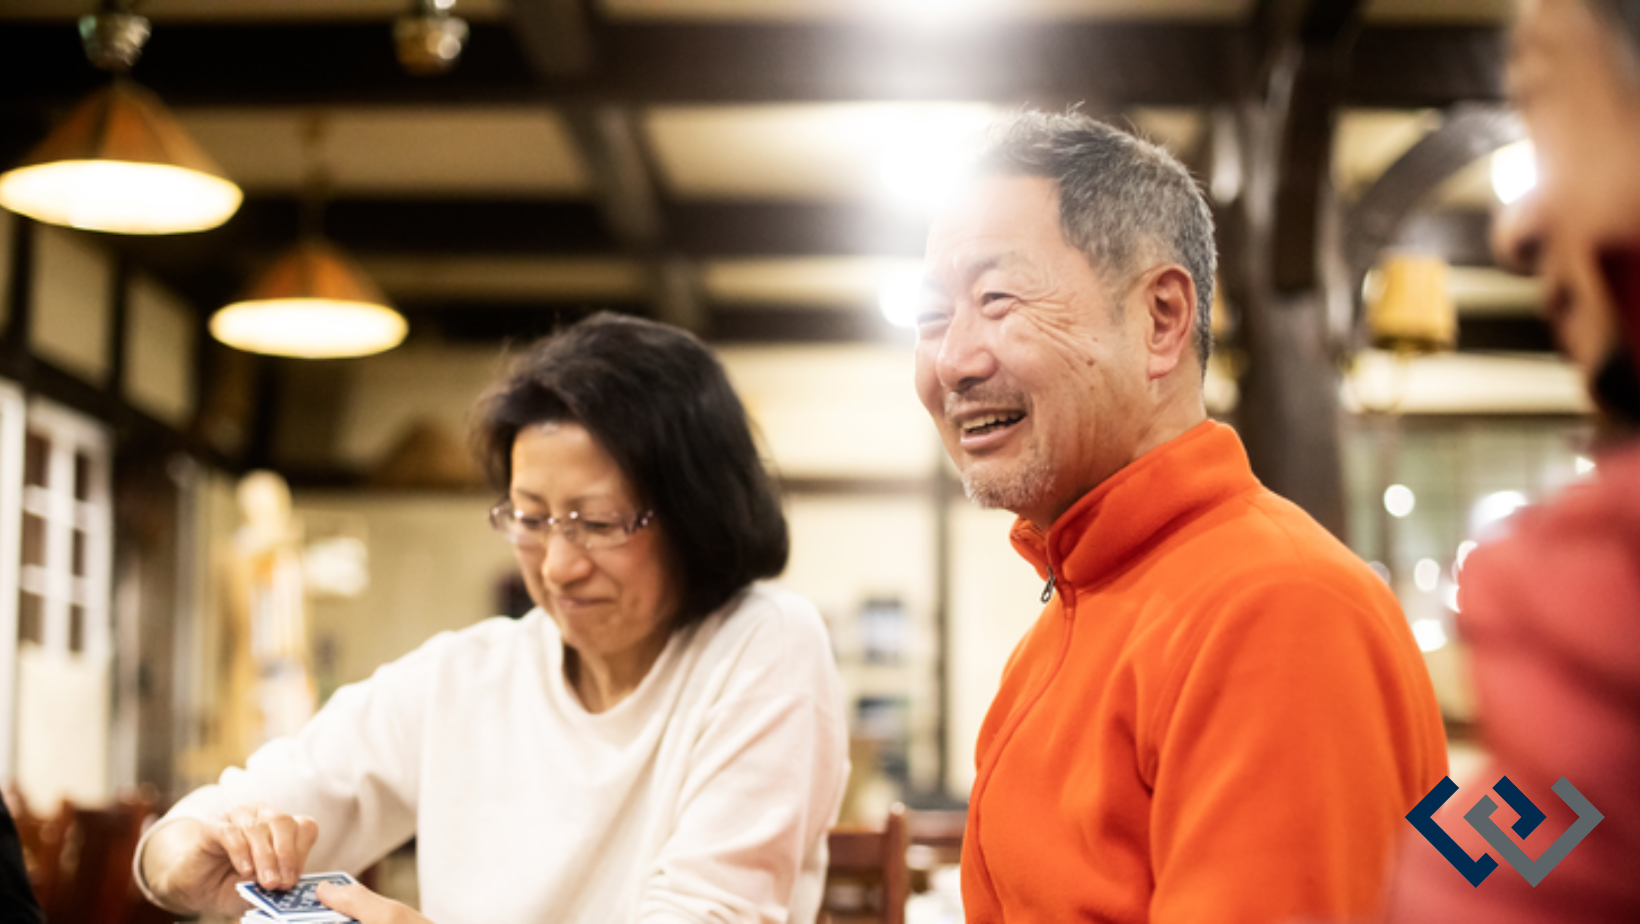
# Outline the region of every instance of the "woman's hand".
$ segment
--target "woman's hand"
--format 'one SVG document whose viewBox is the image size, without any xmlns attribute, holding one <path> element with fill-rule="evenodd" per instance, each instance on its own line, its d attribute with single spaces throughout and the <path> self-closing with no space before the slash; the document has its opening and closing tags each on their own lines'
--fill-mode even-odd
<svg viewBox="0 0 1640 924">
<path fill-rule="evenodd" d="M 406 905 L 383 897 L 358 884 L 341 886 L 331 883 L 322 883 L 317 889 L 315 895 L 321 903 L 334 910 L 347 915 L 362 924 L 432 924 L 428 920 Z"/>
<path fill-rule="evenodd" d="M 146 846 L 141 867 L 151 890 L 169 910 L 184 912 L 210 911 L 238 915 L 248 907 L 235 888 L 236 883 L 253 879 L 267 889 L 287 889 L 295 886 L 318 835 L 318 825 L 310 818 L 279 812 L 259 803 L 232 808 L 220 822 L 208 823 L 190 819 L 180 819 L 157 830 Z"/>
</svg>

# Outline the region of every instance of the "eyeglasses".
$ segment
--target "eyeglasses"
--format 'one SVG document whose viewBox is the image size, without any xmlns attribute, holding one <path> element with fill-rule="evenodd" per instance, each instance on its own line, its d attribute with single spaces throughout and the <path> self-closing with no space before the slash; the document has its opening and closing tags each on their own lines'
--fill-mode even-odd
<svg viewBox="0 0 1640 924">
<path fill-rule="evenodd" d="M 523 548 L 538 549 L 546 547 L 554 530 L 559 531 L 567 541 L 589 551 L 605 550 L 623 546 L 630 541 L 632 534 L 650 524 L 653 518 L 653 510 L 628 517 L 612 512 L 589 512 L 573 511 L 562 517 L 542 517 L 525 515 L 516 509 L 509 499 L 493 507 L 488 514 L 492 527 L 509 541 Z"/>
</svg>

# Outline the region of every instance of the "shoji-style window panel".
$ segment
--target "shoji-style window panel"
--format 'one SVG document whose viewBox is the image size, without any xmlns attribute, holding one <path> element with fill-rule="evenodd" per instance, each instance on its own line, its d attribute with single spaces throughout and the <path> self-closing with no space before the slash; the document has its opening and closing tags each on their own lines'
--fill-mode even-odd
<svg viewBox="0 0 1640 924">
<path fill-rule="evenodd" d="M 22 527 L 18 638 L 39 644 L 45 651 L 85 656 L 95 662 L 106 659 L 111 653 L 110 611 L 111 521 L 109 440 L 105 428 L 87 418 L 49 402 L 35 400 L 28 406 L 23 468 Z"/>
<path fill-rule="evenodd" d="M 20 479 L 20 529 L 16 600 L 15 779 L 32 805 L 49 806 L 66 797 L 77 803 L 99 804 L 111 796 L 109 759 L 112 647 L 110 585 L 112 532 L 109 434 L 102 424 L 44 400 L 30 399 L 26 404 Z"/>
</svg>

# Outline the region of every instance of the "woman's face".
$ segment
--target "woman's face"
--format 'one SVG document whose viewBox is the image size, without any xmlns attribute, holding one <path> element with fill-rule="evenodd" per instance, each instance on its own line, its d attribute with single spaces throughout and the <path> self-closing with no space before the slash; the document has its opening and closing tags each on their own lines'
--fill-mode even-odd
<svg viewBox="0 0 1640 924">
<path fill-rule="evenodd" d="M 554 619 L 566 644 L 581 656 L 609 662 L 655 655 L 665 646 L 680 593 L 660 532 L 665 524 L 653 523 L 632 533 L 625 546 L 589 551 L 554 530 L 542 546 L 516 545 L 515 549 L 530 596 Z M 520 431 L 513 444 L 510 500 L 523 516 L 565 518 L 571 514 L 628 521 L 645 511 L 616 462 L 581 425 L 567 422 L 531 426 Z"/>
</svg>

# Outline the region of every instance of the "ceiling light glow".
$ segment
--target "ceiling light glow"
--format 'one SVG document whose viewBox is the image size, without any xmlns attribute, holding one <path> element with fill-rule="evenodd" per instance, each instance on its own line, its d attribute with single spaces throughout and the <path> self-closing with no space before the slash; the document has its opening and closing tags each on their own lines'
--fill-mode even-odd
<svg viewBox="0 0 1640 924">
<path fill-rule="evenodd" d="M 920 268 L 915 270 L 902 270 L 889 273 L 881 284 L 878 297 L 879 307 L 884 317 L 896 327 L 911 328 L 915 326 L 917 318 L 927 300 L 927 292 Z"/>
<path fill-rule="evenodd" d="M 204 230 L 221 225 L 236 211 L 243 197 L 239 188 L 225 179 L 173 165 L 102 160 L 57 161 L 18 169 L 0 176 L 0 200 L 10 209 L 40 221 L 87 230 L 143 234 L 165 234 Z"/>
<path fill-rule="evenodd" d="M 223 308 L 210 319 L 211 334 L 223 343 L 248 352 L 305 358 L 334 358 L 367 355 L 390 349 L 402 341 L 408 330 L 405 319 L 390 308 L 373 303 L 307 298 L 290 298 L 239 302 Z"/>
<path fill-rule="evenodd" d="M 1537 185 L 1537 171 L 1534 151 L 1529 141 L 1521 141 L 1496 150 L 1491 157 L 1491 178 L 1494 192 L 1500 202 L 1506 205 L 1513 203 L 1532 190 Z"/>
<path fill-rule="evenodd" d="M 962 176 L 967 160 L 967 140 L 978 134 L 997 115 L 990 105 L 958 104 L 915 105 L 886 109 L 870 124 L 871 142 L 876 147 L 879 181 L 888 198 L 898 206 L 926 213 L 936 210 Z"/>
</svg>

